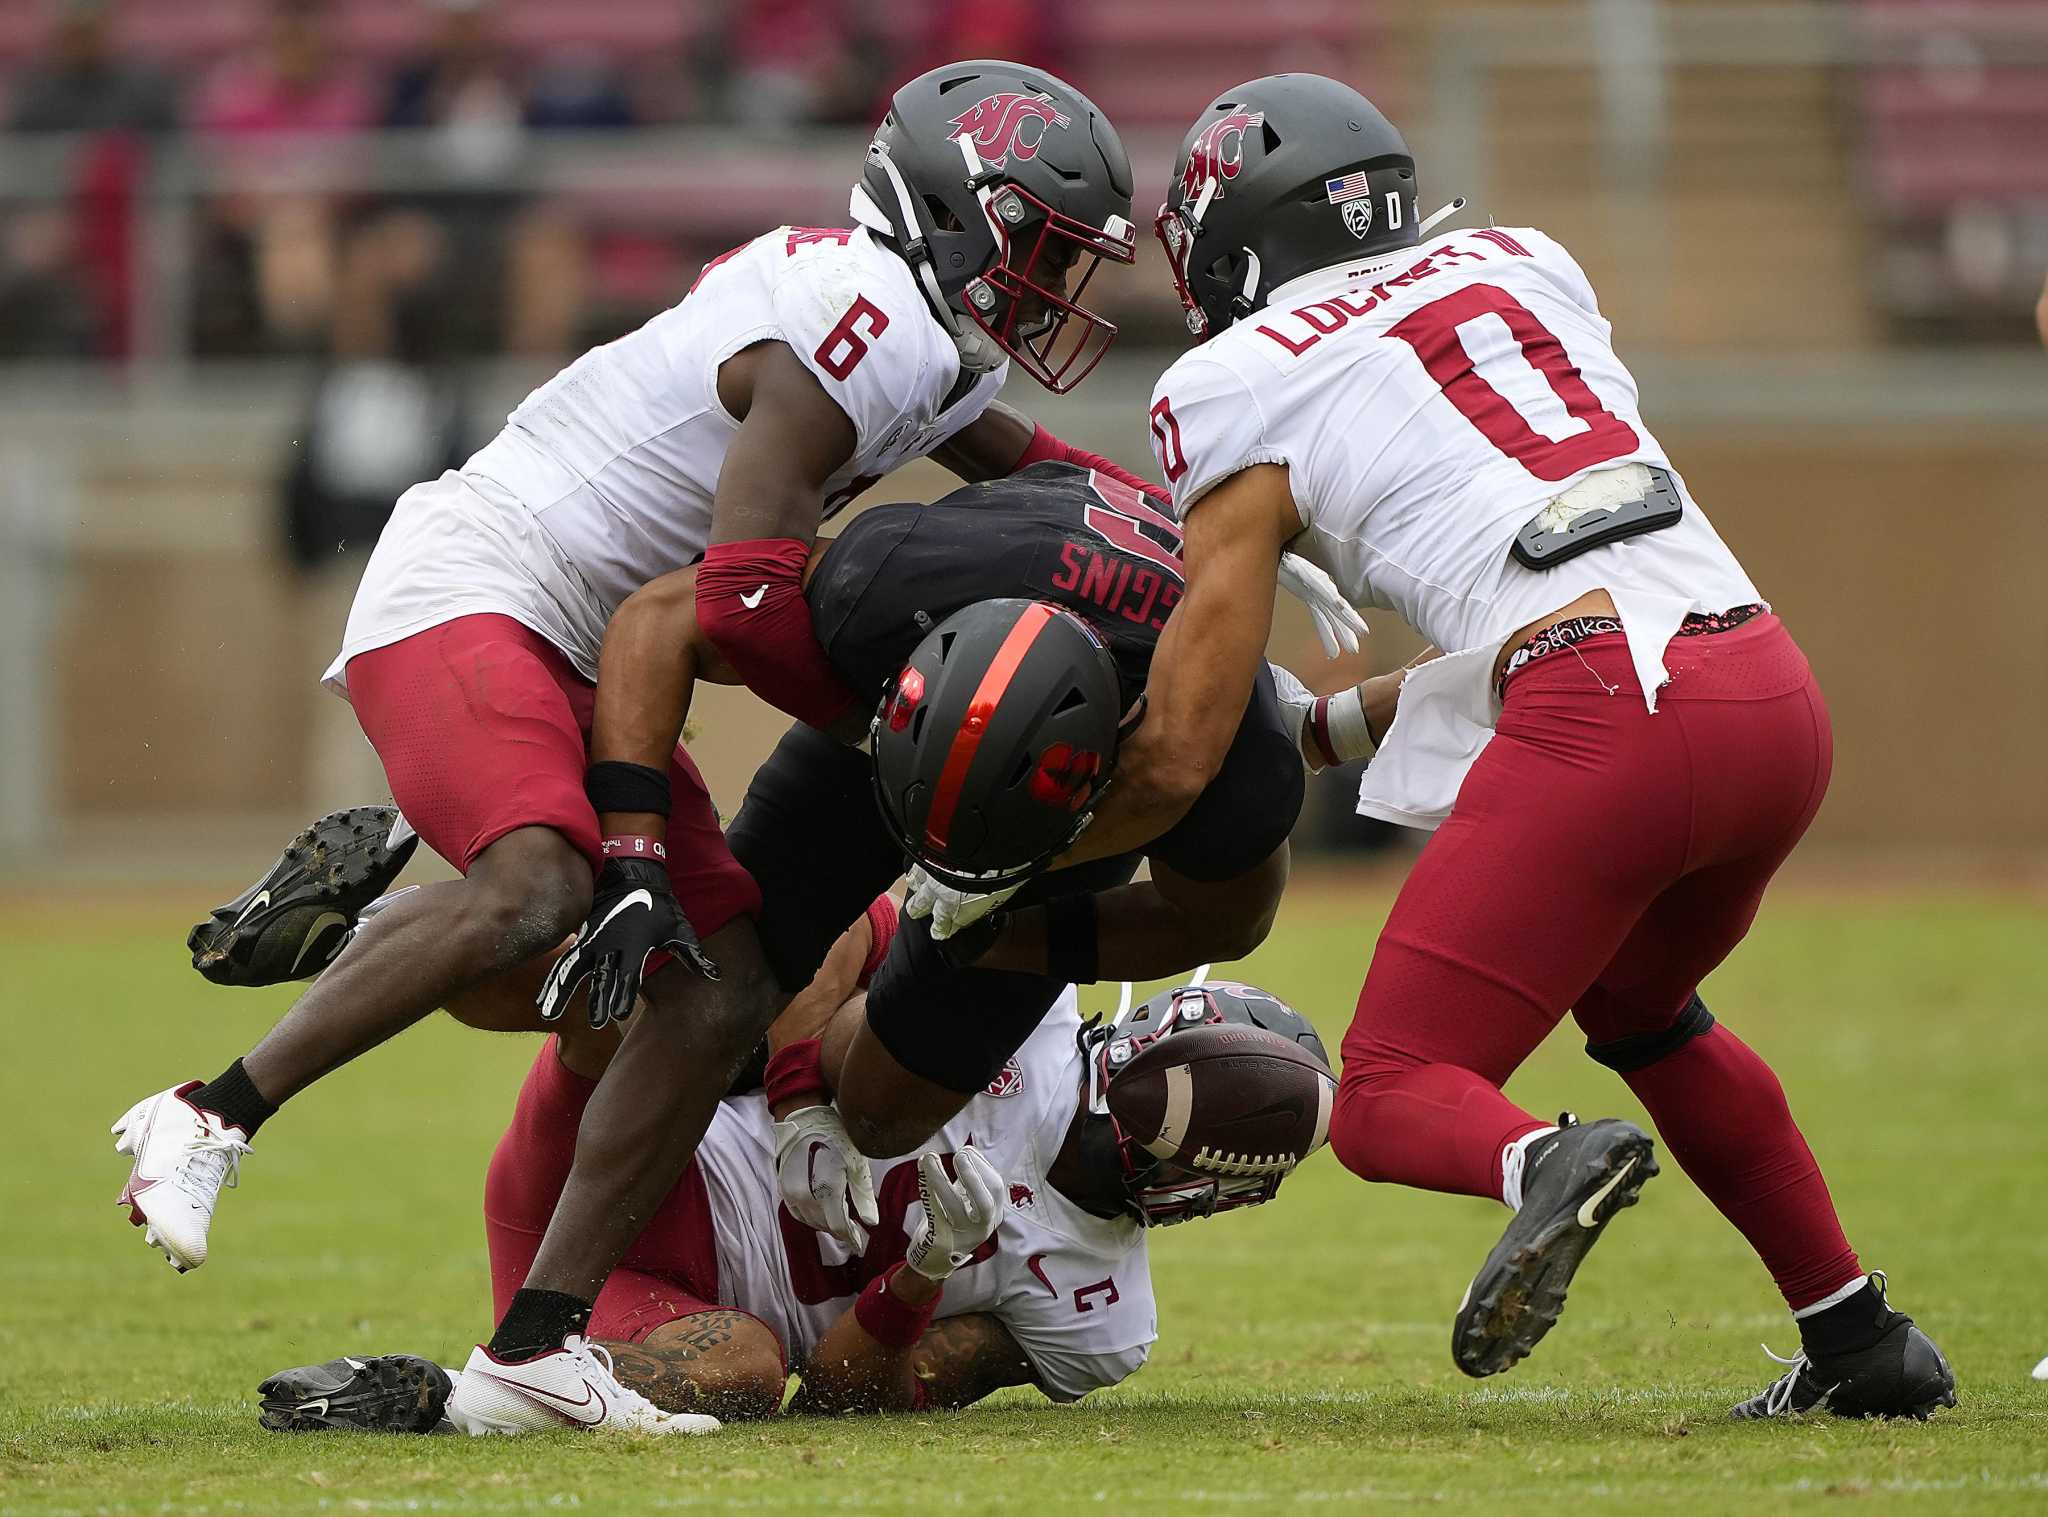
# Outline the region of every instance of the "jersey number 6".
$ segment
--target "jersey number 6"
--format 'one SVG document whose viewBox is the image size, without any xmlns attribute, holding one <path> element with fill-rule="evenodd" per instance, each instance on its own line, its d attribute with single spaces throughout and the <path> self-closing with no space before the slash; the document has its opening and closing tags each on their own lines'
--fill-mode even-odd
<svg viewBox="0 0 2048 1517">
<path fill-rule="evenodd" d="M 1388 334 L 1409 344 L 1450 403 L 1500 451 L 1520 463 L 1536 478 L 1552 483 L 1634 451 L 1641 441 L 1632 426 L 1606 409 L 1581 376 L 1555 335 L 1509 293 L 1493 285 L 1473 284 L 1420 307 L 1388 328 Z M 1525 360 L 1541 374 L 1568 414 L 1587 429 L 1556 442 L 1536 431 L 1518 410 L 1479 374 L 1459 336 L 1459 327 L 1489 313 L 1503 321 Z"/>
<path fill-rule="evenodd" d="M 889 317 L 864 296 L 857 296 L 853 303 L 827 335 L 813 356 L 824 371 L 835 379 L 845 381 L 869 351 L 869 339 L 877 338 L 889 327 Z M 867 324 L 865 338 L 857 328 L 861 323 Z"/>
</svg>

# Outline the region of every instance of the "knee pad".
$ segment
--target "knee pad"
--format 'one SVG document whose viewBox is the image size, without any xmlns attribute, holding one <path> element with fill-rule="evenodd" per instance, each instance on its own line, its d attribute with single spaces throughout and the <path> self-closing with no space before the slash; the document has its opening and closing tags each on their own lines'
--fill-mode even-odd
<svg viewBox="0 0 2048 1517">
<path fill-rule="evenodd" d="M 1663 1029 L 1600 1042 L 1588 1040 L 1584 1050 L 1592 1059 L 1621 1074 L 1633 1073 L 1667 1057 L 1692 1040 L 1710 1031 L 1716 1021 L 1696 993 L 1669 1026 Z"/>
</svg>

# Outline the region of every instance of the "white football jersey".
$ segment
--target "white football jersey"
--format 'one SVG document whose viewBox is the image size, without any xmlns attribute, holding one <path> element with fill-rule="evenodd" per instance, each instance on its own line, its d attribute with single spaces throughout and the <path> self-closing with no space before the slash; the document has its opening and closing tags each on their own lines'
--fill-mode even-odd
<svg viewBox="0 0 2048 1517">
<path fill-rule="evenodd" d="M 1528 570 L 1509 556 L 1514 536 L 1554 499 L 1602 470 L 1671 465 L 1638 411 L 1636 382 L 1618 357 L 1585 274 L 1560 244 L 1534 228 L 1491 228 L 1451 233 L 1359 267 L 1322 269 L 1277 289 L 1265 305 L 1179 359 L 1158 382 L 1150 412 L 1152 444 L 1182 515 L 1227 476 L 1257 463 L 1285 463 L 1304 531 L 1290 546 L 1327 570 L 1356 606 L 1390 608 L 1452 657 L 1422 667 L 1406 684 L 1394 729 L 1367 774 L 1360 810 L 1418 826 L 1440 822 L 1498 716 L 1488 675 L 1507 635 L 1597 588 L 1614 596 L 1650 708 L 1665 677 L 1661 651 L 1688 611 L 1717 612 L 1761 597 L 1679 480 L 1686 511 L 1675 526 L 1587 551 L 1547 570 Z"/>
<path fill-rule="evenodd" d="M 1158 1332 L 1144 1230 L 1135 1220 L 1108 1220 L 1080 1211 L 1045 1180 L 1081 1100 L 1084 1062 L 1076 1041 L 1081 1023 L 1070 987 L 988 1090 L 977 1096 L 919 1152 L 951 1153 L 970 1142 L 990 1160 L 1007 1185 L 1007 1210 L 991 1247 L 946 1281 L 937 1316 L 989 1313 L 1000 1319 L 1032 1363 L 1046 1394 L 1064 1402 L 1120 1381 L 1141 1367 Z M 880 1217 L 864 1258 L 850 1256 L 834 1239 L 801 1226 L 782 1206 L 775 1179 L 772 1121 L 762 1096 L 723 1102 L 697 1152 L 717 1235 L 721 1303 L 752 1312 L 774 1328 L 797 1365 L 852 1304 L 867 1281 L 901 1256 L 921 1217 L 916 1153 L 874 1163 Z"/>
<path fill-rule="evenodd" d="M 502 612 L 543 634 L 594 680 L 605 623 L 621 601 L 646 582 L 690 564 L 706 545 L 718 476 L 738 424 L 719 403 L 715 377 L 726 358 L 764 339 L 785 341 L 851 420 L 857 437 L 854 457 L 826 485 L 826 516 L 901 464 L 931 452 L 980 415 L 1003 385 L 1008 369 L 964 377 L 953 339 L 932 315 L 907 265 L 865 230 L 781 227 L 711 262 L 683 300 L 622 339 L 591 350 L 521 402 L 497 437 L 457 471 L 407 491 L 378 542 L 328 680 L 339 689 L 347 658 L 465 614 Z"/>
</svg>

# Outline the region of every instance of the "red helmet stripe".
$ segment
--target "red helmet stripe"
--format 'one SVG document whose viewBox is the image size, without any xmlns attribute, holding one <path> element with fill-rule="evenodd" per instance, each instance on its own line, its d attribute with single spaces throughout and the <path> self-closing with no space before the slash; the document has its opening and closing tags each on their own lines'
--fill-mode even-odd
<svg viewBox="0 0 2048 1517">
<path fill-rule="evenodd" d="M 945 848 L 963 784 L 992 717 L 1005 691 L 1040 632 L 1059 611 L 1048 603 L 1038 602 L 1027 608 L 1005 638 L 971 698 L 964 717 L 955 734 L 926 819 L 925 840 L 932 848 Z"/>
</svg>

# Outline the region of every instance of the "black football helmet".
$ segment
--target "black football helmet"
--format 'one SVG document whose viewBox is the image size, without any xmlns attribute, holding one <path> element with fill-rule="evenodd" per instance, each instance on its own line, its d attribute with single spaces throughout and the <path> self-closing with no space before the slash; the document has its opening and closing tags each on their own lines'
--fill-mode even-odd
<svg viewBox="0 0 2048 1517">
<path fill-rule="evenodd" d="M 1403 136 L 1364 95 L 1337 81 L 1313 74 L 1282 74 L 1254 80 L 1221 94 L 1199 117 L 1183 144 L 1155 230 L 1167 254 L 1192 334 L 1212 337 L 1262 304 L 1273 289 L 1307 272 L 1416 245 L 1425 229 L 1418 216 L 1416 166 Z"/>
<path fill-rule="evenodd" d="M 1307 1049 L 1328 1068 L 1327 1050 L 1311 1025 L 1289 1005 L 1259 988 L 1235 982 L 1221 981 L 1171 989 L 1123 1012 L 1113 1022 L 1091 1024 L 1080 1034 L 1088 1069 L 1087 1103 L 1091 1115 L 1110 1122 L 1123 1171 L 1129 1209 L 1145 1226 L 1163 1226 L 1265 1202 L 1276 1195 L 1284 1174 L 1221 1176 L 1156 1157 L 1117 1123 L 1108 1106 L 1108 1088 L 1145 1048 L 1181 1030 L 1209 1024 L 1233 1023 L 1271 1031 Z"/>
<path fill-rule="evenodd" d="M 1105 791 L 1116 758 L 1122 698 L 1115 660 L 1100 636 L 1078 616 L 1047 602 L 1000 598 L 964 608 L 928 632 L 885 693 L 871 727 L 874 780 L 883 821 L 905 852 L 933 876 L 963 889 L 987 890 L 1029 876 L 1073 842 Z"/>
<path fill-rule="evenodd" d="M 938 320 L 955 336 L 965 367 L 987 373 L 1008 357 L 1056 394 L 1072 389 L 1094 367 L 1115 337 L 1117 327 L 1080 303 L 1099 261 L 1133 262 L 1132 171 L 1119 135 L 1090 99 L 1048 72 L 1013 63 L 983 60 L 948 65 L 915 78 L 898 90 L 870 147 L 851 205 L 855 219 L 878 234 L 908 262 Z"/>
</svg>

